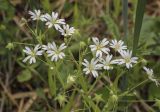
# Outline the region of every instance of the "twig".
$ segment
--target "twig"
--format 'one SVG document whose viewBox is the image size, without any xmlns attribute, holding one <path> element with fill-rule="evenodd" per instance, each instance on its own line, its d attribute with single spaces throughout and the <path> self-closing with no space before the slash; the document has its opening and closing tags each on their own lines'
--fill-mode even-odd
<svg viewBox="0 0 160 112">
<path fill-rule="evenodd" d="M 19 105 L 18 112 L 22 112 L 23 110 L 22 109 L 24 108 L 22 108 L 24 104 L 24 99 L 22 98 Z"/>
<path fill-rule="evenodd" d="M 16 16 L 13 18 L 14 21 L 20 29 L 22 31 L 26 34 L 27 37 L 31 38 L 32 37 L 25 28 L 21 26 L 19 21 L 21 20 Z"/>
<path fill-rule="evenodd" d="M 36 94 L 32 96 L 24 106 L 24 107 L 21 112 L 28 112 L 29 109 L 37 98 L 37 95 Z"/>
<path fill-rule="evenodd" d="M 12 97 L 14 99 L 19 99 L 27 97 L 29 97 L 37 95 L 38 94 L 34 91 L 30 92 L 25 92 L 13 94 Z M 45 92 L 43 93 L 48 93 L 49 91 L 49 89 L 47 88 L 43 90 Z"/>
<path fill-rule="evenodd" d="M 5 86 L 1 80 L 0 79 L 0 84 L 2 87 L 4 91 L 4 92 L 12 102 L 12 103 L 18 107 L 18 105 L 14 98 L 13 99 L 12 95 Z"/>
<path fill-rule="evenodd" d="M 147 104 L 146 103 L 142 98 L 141 100 L 141 98 L 137 93 L 136 96 L 139 100 L 142 105 L 146 111 L 147 112 L 154 112 L 156 111 Z"/>
<path fill-rule="evenodd" d="M 4 93 L 1 93 L 2 97 L 0 107 L 0 112 L 3 112 L 4 103 L 5 101 L 5 97 Z"/>
</svg>

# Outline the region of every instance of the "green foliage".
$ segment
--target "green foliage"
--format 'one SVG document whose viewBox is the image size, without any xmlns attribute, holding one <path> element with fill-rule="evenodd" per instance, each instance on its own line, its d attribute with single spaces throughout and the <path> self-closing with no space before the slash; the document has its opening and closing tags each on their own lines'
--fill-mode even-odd
<svg viewBox="0 0 160 112">
<path fill-rule="evenodd" d="M 122 12 L 123 14 L 123 22 L 124 36 L 124 40 L 126 40 L 128 33 L 128 0 L 122 0 L 123 8 Z"/>
<path fill-rule="evenodd" d="M 21 71 L 21 73 L 17 76 L 17 80 L 20 82 L 22 82 L 29 81 L 32 77 L 32 75 L 30 71 L 28 70 L 25 70 Z"/>
<path fill-rule="evenodd" d="M 110 32 L 113 37 L 113 38 L 118 39 L 119 39 L 120 35 L 120 33 L 117 25 L 114 21 L 109 14 L 106 14 L 102 16 L 103 19 L 106 24 L 107 24 L 108 28 L 108 32 Z"/>
<path fill-rule="evenodd" d="M 134 31 L 133 47 L 133 53 L 136 53 L 136 50 L 138 45 L 140 33 L 143 20 L 143 17 L 145 9 L 146 1 L 148 0 L 138 0 L 136 12 L 135 24 Z"/>
<path fill-rule="evenodd" d="M 17 108 L 13 101 L 20 102 L 26 102 L 31 99 L 33 102 L 28 110 L 30 112 L 36 111 L 37 112 L 68 112 L 72 111 L 83 112 L 111 112 L 109 111 L 118 112 L 125 112 L 123 111 L 133 112 L 137 109 L 144 111 L 145 109 L 154 110 L 158 112 L 160 108 L 160 97 L 159 93 L 160 91 L 159 87 L 156 87 L 153 81 L 149 81 L 147 75 L 142 69 L 143 66 L 153 66 L 154 72 L 154 76 L 159 79 L 159 69 L 160 65 L 159 61 L 160 51 L 160 21 L 159 17 L 152 17 L 146 13 L 145 6 L 146 0 L 129 0 L 114 0 L 106 3 L 106 0 L 88 0 L 84 1 L 72 0 L 69 1 L 65 0 L 31 0 L 27 1 L 19 0 L 14 0 L 15 4 L 8 0 L 0 0 L 0 82 L 0 88 L 4 86 L 7 90 L 0 91 L 0 96 L 2 96 L 0 102 L 3 112 L 10 112 L 17 109 Z M 133 49 L 135 54 L 139 57 L 139 61 L 132 70 L 128 70 L 121 67 L 119 68 L 115 67 L 115 71 L 105 71 L 104 73 L 100 69 L 100 74 L 98 78 L 93 78 L 92 75 L 84 75 L 82 63 L 84 58 L 90 58 L 92 55 L 88 46 L 91 44 L 91 36 L 96 36 L 100 38 L 106 37 L 108 40 L 113 39 L 118 39 L 116 40 L 124 39 L 130 49 L 132 45 L 131 41 L 133 36 Z M 22 62 L 24 55 L 23 50 L 25 46 L 32 47 L 36 44 L 45 44 L 54 40 L 57 44 L 70 41 L 67 50 L 65 51 L 66 57 L 62 60 L 55 62 L 50 61 L 49 57 L 46 55 L 37 58 L 37 63 L 32 65 L 28 64 Z M 57 33 L 52 29 L 46 30 L 45 23 L 39 23 L 35 25 L 36 21 L 31 21 L 28 15 L 28 10 L 41 9 L 43 13 L 46 12 L 51 13 L 51 11 L 59 12 L 59 18 L 65 18 L 67 23 L 76 28 L 76 33 L 70 37 L 64 37 Z M 26 94 L 28 91 L 30 95 L 18 100 L 14 98 L 18 92 Z M 36 94 L 36 100 L 33 100 L 30 92 Z M 123 76 L 126 76 L 127 81 L 121 80 Z M 122 90 L 121 86 L 126 85 L 126 89 Z M 49 92 L 43 92 L 46 87 Z M 112 55 L 119 55 L 111 51 Z M 45 63 L 43 59 L 47 59 Z M 13 95 L 13 99 L 9 98 Z M 133 19 L 135 19 L 135 25 L 133 20 Z M 134 36 L 132 33 L 134 29 Z"/>
</svg>

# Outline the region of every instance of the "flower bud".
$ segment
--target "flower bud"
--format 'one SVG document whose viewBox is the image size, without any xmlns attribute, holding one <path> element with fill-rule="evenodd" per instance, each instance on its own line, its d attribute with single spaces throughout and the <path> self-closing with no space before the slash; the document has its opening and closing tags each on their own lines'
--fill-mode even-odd
<svg viewBox="0 0 160 112">
<path fill-rule="evenodd" d="M 55 69 L 53 68 L 55 67 L 50 67 L 51 70 Z"/>
<path fill-rule="evenodd" d="M 82 41 L 80 43 L 80 47 L 83 48 L 86 46 L 86 43 Z"/>
<path fill-rule="evenodd" d="M 20 25 L 21 27 L 25 25 L 27 22 L 28 21 L 24 18 L 21 18 Z"/>
<path fill-rule="evenodd" d="M 6 26 L 4 25 L 0 25 L 0 30 L 5 30 L 6 28 Z"/>
<path fill-rule="evenodd" d="M 69 75 L 67 78 L 67 83 L 69 84 L 75 82 L 76 77 L 74 76 Z"/>
<path fill-rule="evenodd" d="M 6 48 L 10 50 L 13 49 L 14 49 L 14 44 L 12 43 L 8 43 L 6 47 Z"/>
<path fill-rule="evenodd" d="M 63 95 L 59 94 L 55 99 L 56 101 L 57 99 L 61 107 L 62 106 L 63 106 L 66 101 L 67 101 L 66 96 L 67 95 Z"/>
<path fill-rule="evenodd" d="M 141 61 L 143 65 L 146 65 L 147 64 L 147 60 L 143 59 L 141 60 L 143 61 Z"/>
<path fill-rule="evenodd" d="M 118 100 L 118 96 L 114 94 L 113 96 L 112 94 L 112 98 L 113 102 L 117 102 Z"/>
<path fill-rule="evenodd" d="M 98 103 L 98 102 L 103 101 L 102 96 L 102 94 L 95 94 L 95 95 L 93 99 L 94 100 Z"/>
</svg>

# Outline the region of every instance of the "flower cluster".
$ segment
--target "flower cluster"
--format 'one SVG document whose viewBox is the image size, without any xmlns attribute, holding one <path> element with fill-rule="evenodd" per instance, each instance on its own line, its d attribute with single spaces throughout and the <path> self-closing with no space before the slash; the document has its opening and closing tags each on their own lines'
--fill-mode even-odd
<svg viewBox="0 0 160 112">
<path fill-rule="evenodd" d="M 31 63 L 29 64 L 36 63 L 36 57 L 42 55 L 43 55 L 44 51 L 46 51 L 48 57 L 51 57 L 51 61 L 59 61 L 57 60 L 62 59 L 66 56 L 65 55 L 63 51 L 67 46 L 65 46 L 65 43 L 62 43 L 59 47 L 54 43 L 56 42 L 51 42 L 53 43 L 48 43 L 48 45 L 36 45 L 34 49 L 33 48 L 25 47 L 26 48 L 22 51 L 28 55 L 23 61 L 23 62 L 27 62 L 29 59 L 29 63 Z"/>
<path fill-rule="evenodd" d="M 43 55 L 45 52 L 49 58 L 50 57 L 51 57 L 51 61 L 55 61 L 55 62 L 59 60 L 59 59 L 63 59 L 65 56 L 64 52 L 63 51 L 67 46 L 63 43 L 59 46 L 58 47 L 54 41 L 51 43 L 46 44 L 48 45 L 41 45 L 39 44 L 35 46 L 35 48 L 24 47 L 26 48 L 22 51 L 28 56 L 22 61 L 25 62 L 29 61 L 30 64 L 35 63 L 36 63 L 36 58 L 38 58 L 38 56 Z M 35 10 L 33 11 L 29 11 L 30 18 L 34 21 L 36 20 L 39 21 L 39 20 L 43 22 L 45 22 L 45 24 L 47 27 L 48 28 L 54 27 L 55 29 L 61 33 L 61 35 L 66 36 L 71 36 L 75 31 L 74 27 L 69 27 L 69 25 L 65 23 L 65 20 L 63 19 L 59 19 L 58 17 L 58 13 L 54 12 L 52 12 L 50 16 L 48 13 L 44 14 L 42 14 L 40 10 Z"/>
<path fill-rule="evenodd" d="M 105 38 L 104 39 L 100 41 L 97 37 L 92 37 L 92 40 L 94 44 L 89 46 L 90 47 L 92 52 L 93 52 L 94 58 L 90 60 L 92 61 L 90 62 L 85 59 L 84 58 L 84 62 L 82 64 L 86 67 L 82 70 L 86 73 L 84 74 L 92 74 L 94 78 L 95 77 L 98 77 L 98 71 L 103 69 L 106 70 L 112 70 L 114 67 L 114 65 L 125 65 L 127 69 L 129 69 L 133 67 L 133 64 L 136 64 L 138 59 L 138 57 L 133 57 L 132 55 L 132 51 L 127 49 L 127 47 L 122 40 L 116 41 L 118 40 L 114 40 L 116 39 L 110 41 Z M 143 67 L 147 74 L 149 79 L 154 82 L 155 82 L 158 87 L 159 83 L 154 77 L 153 74 L 153 70 L 145 67 Z M 113 49 L 116 55 L 111 54 L 110 51 Z"/>
<path fill-rule="evenodd" d="M 132 51 L 127 50 L 127 46 L 125 46 L 123 41 L 122 40 L 116 41 L 118 40 L 111 40 L 111 42 L 110 42 L 105 38 L 101 41 L 96 37 L 92 37 L 92 40 L 94 44 L 89 46 L 94 55 L 95 55 L 96 59 L 92 59 L 90 64 L 85 58 L 83 65 L 87 68 L 85 68 L 82 70 L 86 72 L 86 74 L 92 73 L 94 77 L 97 77 L 98 75 L 97 71 L 95 70 L 101 69 L 108 70 L 113 69 L 113 64 L 121 65 L 125 64 L 128 70 L 129 69 L 134 65 L 132 64 L 137 63 L 137 57 L 132 57 Z M 116 59 L 117 58 L 116 56 L 114 57 L 115 59 L 111 59 L 113 58 L 113 56 L 110 52 L 111 50 L 110 48 L 114 49 L 115 52 L 118 52 L 121 57 L 122 58 Z M 96 72 L 96 75 L 95 74 Z"/>
<path fill-rule="evenodd" d="M 104 39 L 100 40 L 96 37 L 92 37 L 93 44 L 89 45 L 90 49 L 93 54 L 93 58 L 89 61 L 85 58 L 83 63 L 82 61 L 82 65 L 84 66 L 83 71 L 86 75 L 88 74 L 92 74 L 95 78 L 99 76 L 99 71 L 101 70 L 105 70 L 110 71 L 108 70 L 113 70 L 115 66 L 124 66 L 128 69 L 131 69 L 135 63 L 136 64 L 138 61 L 138 57 L 136 57 L 132 56 L 132 51 L 127 48 L 127 47 L 122 40 L 115 40 L 117 39 L 111 40 L 106 39 L 108 38 L 102 38 Z M 51 43 L 49 43 L 45 45 L 41 44 L 36 45 L 34 48 L 25 47 L 23 51 L 27 56 L 28 57 L 24 58 L 23 62 L 27 62 L 27 60 L 30 64 L 35 63 L 37 58 L 38 60 L 38 56 L 45 54 L 45 58 L 46 56 L 51 59 L 51 61 L 57 62 L 58 60 L 62 59 L 66 56 L 65 55 L 64 51 L 67 47 L 65 43 L 61 43 L 58 47 L 54 41 Z M 64 36 L 70 36 L 75 33 L 75 31 L 74 27 L 71 27 L 67 24 L 66 24 L 64 19 L 59 19 L 58 15 L 60 15 L 58 13 L 54 12 L 51 13 L 51 15 L 47 13 L 46 14 L 42 14 L 40 10 L 34 10 L 33 12 L 29 10 L 30 17 L 34 22 L 35 20 L 44 22 L 48 29 L 54 27 L 54 29 L 58 31 Z M 160 85 L 158 81 L 156 79 L 153 74 L 153 70 L 146 67 L 143 67 L 143 68 L 151 81 L 155 82 L 157 86 Z M 68 79 L 70 80 L 75 81 L 74 80 L 73 76 Z"/>
<path fill-rule="evenodd" d="M 75 31 L 74 27 L 69 27 L 69 25 L 65 23 L 65 19 L 59 19 L 58 17 L 58 13 L 56 12 L 52 12 L 51 15 L 47 13 L 46 14 L 42 14 L 40 10 L 35 10 L 32 12 L 33 11 L 29 11 L 29 13 L 31 16 L 30 18 L 33 20 L 39 20 L 45 22 L 45 24 L 48 28 L 52 28 L 53 27 L 58 31 L 62 34 L 60 35 L 67 36 L 71 36 Z"/>
</svg>

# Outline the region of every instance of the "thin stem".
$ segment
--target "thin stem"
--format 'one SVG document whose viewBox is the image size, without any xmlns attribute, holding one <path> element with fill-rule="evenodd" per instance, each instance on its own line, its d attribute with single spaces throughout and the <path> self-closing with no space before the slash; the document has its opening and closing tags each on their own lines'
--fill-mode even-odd
<svg viewBox="0 0 160 112">
<path fill-rule="evenodd" d="M 60 82 L 64 89 L 65 87 L 65 85 L 60 75 L 59 74 L 57 63 L 56 64 L 54 67 L 55 69 L 56 75 Z"/>
<path fill-rule="evenodd" d="M 88 92 L 88 95 L 90 93 L 97 83 L 104 75 L 106 73 L 102 73 L 96 80 L 94 83 L 90 88 Z"/>
<path fill-rule="evenodd" d="M 34 31 L 30 28 L 28 24 L 26 24 L 27 27 L 32 33 L 35 37 L 37 36 Z"/>
<path fill-rule="evenodd" d="M 53 66 L 49 64 L 43 60 L 38 57 L 36 58 L 41 61 L 47 65 L 48 66 Z"/>
<path fill-rule="evenodd" d="M 13 44 L 25 45 L 36 46 L 33 44 L 23 43 L 17 42 L 13 42 Z"/>
<path fill-rule="evenodd" d="M 148 81 L 148 79 L 145 80 L 133 87 L 127 91 L 121 94 L 120 96 L 124 96 L 129 93 L 135 89 Z"/>
</svg>

